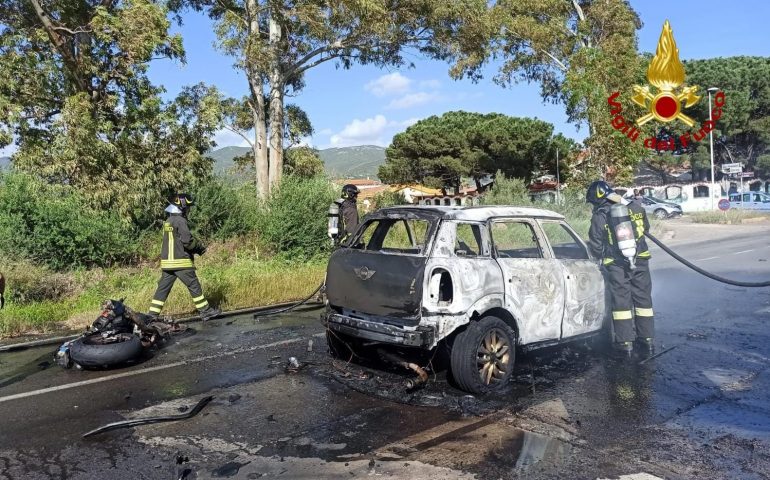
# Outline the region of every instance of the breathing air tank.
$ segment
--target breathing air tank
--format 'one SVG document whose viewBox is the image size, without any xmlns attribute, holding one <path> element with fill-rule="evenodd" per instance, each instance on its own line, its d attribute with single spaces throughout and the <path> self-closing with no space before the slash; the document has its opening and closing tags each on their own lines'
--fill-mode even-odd
<svg viewBox="0 0 770 480">
<path fill-rule="evenodd" d="M 332 202 L 329 207 L 328 214 L 328 236 L 332 239 L 338 238 L 339 233 L 340 209 L 338 202 Z"/>
<path fill-rule="evenodd" d="M 620 203 L 611 205 L 610 214 L 610 222 L 615 238 L 617 247 L 625 258 L 629 261 L 631 269 L 635 269 L 636 245 L 636 241 L 633 224 L 627 206 L 623 204 Z"/>
</svg>

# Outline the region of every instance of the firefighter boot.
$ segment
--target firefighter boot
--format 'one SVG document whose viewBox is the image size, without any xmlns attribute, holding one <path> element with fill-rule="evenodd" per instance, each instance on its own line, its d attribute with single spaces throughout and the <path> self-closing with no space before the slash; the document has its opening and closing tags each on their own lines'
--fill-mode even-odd
<svg viewBox="0 0 770 480">
<path fill-rule="evenodd" d="M 204 322 L 214 318 L 218 316 L 222 313 L 221 309 L 210 306 L 204 310 L 200 314 L 201 318 Z"/>
<path fill-rule="evenodd" d="M 633 342 L 616 342 L 612 344 L 613 350 L 613 354 L 618 358 L 624 359 L 631 357 L 633 350 Z"/>
<path fill-rule="evenodd" d="M 654 344 L 654 338 L 648 337 L 638 337 L 636 340 L 637 345 L 643 354 L 650 355 L 654 354 L 655 349 Z"/>
</svg>

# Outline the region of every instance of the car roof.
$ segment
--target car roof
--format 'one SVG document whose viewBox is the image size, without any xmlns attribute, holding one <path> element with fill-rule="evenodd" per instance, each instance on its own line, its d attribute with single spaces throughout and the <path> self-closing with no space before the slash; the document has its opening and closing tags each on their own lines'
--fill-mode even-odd
<svg viewBox="0 0 770 480">
<path fill-rule="evenodd" d="M 565 217 L 558 213 L 548 210 L 529 207 L 507 206 L 470 206 L 466 207 L 454 206 L 440 206 L 414 205 L 412 206 L 397 206 L 384 208 L 375 213 L 380 213 L 384 215 L 398 213 L 411 213 L 418 216 L 422 215 L 450 220 L 484 221 L 494 217 L 518 217 L 545 218 L 561 220 Z"/>
</svg>

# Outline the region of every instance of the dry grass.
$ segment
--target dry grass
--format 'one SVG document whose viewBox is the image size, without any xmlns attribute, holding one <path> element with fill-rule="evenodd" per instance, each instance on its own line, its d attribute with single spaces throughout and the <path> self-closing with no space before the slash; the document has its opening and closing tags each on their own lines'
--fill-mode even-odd
<svg viewBox="0 0 770 480">
<path fill-rule="evenodd" d="M 688 215 L 691 219 L 693 223 L 716 224 L 740 224 L 747 220 L 756 220 L 761 221 L 770 219 L 770 212 L 731 209 L 725 212 L 720 211 L 702 212 L 696 212 Z"/>
</svg>

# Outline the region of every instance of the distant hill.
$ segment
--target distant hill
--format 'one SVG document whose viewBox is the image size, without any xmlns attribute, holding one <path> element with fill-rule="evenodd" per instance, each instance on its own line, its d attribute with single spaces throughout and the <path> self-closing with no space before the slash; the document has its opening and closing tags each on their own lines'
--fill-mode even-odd
<svg viewBox="0 0 770 480">
<path fill-rule="evenodd" d="M 365 145 L 359 146 L 327 149 L 319 150 L 319 154 L 325 166 L 326 172 L 331 176 L 337 178 L 376 178 L 378 167 L 385 162 L 385 149 L 379 146 Z M 233 158 L 248 153 L 250 149 L 246 147 L 229 146 L 211 152 L 207 155 L 215 160 L 214 171 L 219 173 L 227 171 L 234 165 Z"/>
<path fill-rule="evenodd" d="M 381 147 L 372 145 L 364 145 L 362 146 L 357 146 L 338 148 L 332 148 L 320 150 L 319 154 L 325 165 L 325 168 L 328 174 L 334 177 L 347 178 L 377 178 L 378 167 L 385 162 L 385 149 Z"/>
<path fill-rule="evenodd" d="M 215 173 L 222 173 L 227 171 L 235 165 L 233 159 L 244 154 L 248 153 L 251 149 L 247 147 L 229 146 L 209 152 L 208 156 L 214 160 L 214 169 Z"/>
</svg>

